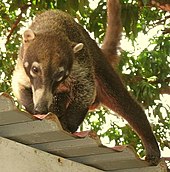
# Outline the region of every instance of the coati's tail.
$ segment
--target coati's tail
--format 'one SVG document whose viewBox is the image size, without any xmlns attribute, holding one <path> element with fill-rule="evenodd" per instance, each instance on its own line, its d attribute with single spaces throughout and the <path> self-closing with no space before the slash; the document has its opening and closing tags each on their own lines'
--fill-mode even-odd
<svg viewBox="0 0 170 172">
<path fill-rule="evenodd" d="M 120 10 L 121 9 L 119 0 L 107 0 L 107 27 L 105 36 L 102 47 L 101 48 L 106 57 L 109 62 L 110 63 L 114 66 L 119 63 L 119 58 L 117 54 L 117 52 L 120 42 L 121 35 L 122 29 L 121 19 Z"/>
</svg>

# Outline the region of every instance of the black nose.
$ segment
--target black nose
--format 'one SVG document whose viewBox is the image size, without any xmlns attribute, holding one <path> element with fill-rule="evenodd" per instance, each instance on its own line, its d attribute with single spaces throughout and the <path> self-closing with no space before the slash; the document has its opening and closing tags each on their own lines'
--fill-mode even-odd
<svg viewBox="0 0 170 172">
<path fill-rule="evenodd" d="M 34 109 L 34 114 L 47 114 L 48 112 L 48 110 L 47 103 L 44 103 L 36 105 L 36 107 Z"/>
</svg>

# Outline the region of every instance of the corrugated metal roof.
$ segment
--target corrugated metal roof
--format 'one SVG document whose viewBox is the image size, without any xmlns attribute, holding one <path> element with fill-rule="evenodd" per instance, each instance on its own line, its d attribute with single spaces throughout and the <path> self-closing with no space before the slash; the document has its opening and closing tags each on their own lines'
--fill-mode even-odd
<svg viewBox="0 0 170 172">
<path fill-rule="evenodd" d="M 6 138 L 16 141 L 20 143 L 28 145 L 31 147 L 33 147 L 68 159 L 74 161 L 91 166 L 104 171 L 129 172 L 137 171 L 140 172 L 162 172 L 166 171 L 166 167 L 164 162 L 161 162 L 158 166 L 150 167 L 146 162 L 139 159 L 132 149 L 125 147 L 112 148 L 108 148 L 102 145 L 97 135 L 93 132 L 82 132 L 74 134 L 71 134 L 63 130 L 57 117 L 53 114 L 48 114 L 48 116 L 42 120 L 37 119 L 31 115 L 25 112 L 23 112 L 17 109 L 11 97 L 4 93 L 0 95 L 0 136 Z"/>
</svg>

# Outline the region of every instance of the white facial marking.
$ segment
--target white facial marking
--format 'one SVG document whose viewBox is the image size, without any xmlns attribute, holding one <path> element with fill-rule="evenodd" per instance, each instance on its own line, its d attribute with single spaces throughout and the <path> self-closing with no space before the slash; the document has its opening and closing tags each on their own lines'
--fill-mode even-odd
<svg viewBox="0 0 170 172">
<path fill-rule="evenodd" d="M 41 64 L 35 61 L 32 63 L 32 66 L 39 67 L 41 66 Z"/>
<path fill-rule="evenodd" d="M 44 94 L 45 89 L 43 88 L 45 87 L 41 88 L 40 88 L 36 90 L 35 91 L 33 87 L 32 86 L 33 96 L 33 100 L 35 107 L 40 100 Z"/>
<path fill-rule="evenodd" d="M 29 65 L 28 61 L 27 63 L 26 61 L 24 64 L 24 68 L 25 66 L 27 68 Z"/>
<path fill-rule="evenodd" d="M 63 78 L 63 76 L 61 76 L 61 77 L 57 79 L 57 81 L 61 81 Z"/>
<path fill-rule="evenodd" d="M 61 72 L 65 72 L 63 71 L 65 70 L 63 66 L 59 67 L 58 70 L 59 74 Z M 62 76 L 58 78 L 57 81 L 61 81 L 62 80 L 64 76 Z M 64 74 L 65 73 L 63 73 L 63 74 Z"/>
<path fill-rule="evenodd" d="M 67 77 L 69 75 L 69 71 L 67 69 L 66 74 Z"/>
<path fill-rule="evenodd" d="M 58 72 L 63 72 L 64 71 L 64 67 L 62 66 L 58 68 Z"/>
<path fill-rule="evenodd" d="M 48 109 L 52 103 L 53 97 L 52 93 L 49 91 L 45 90 L 45 89 L 44 85 L 43 87 L 38 89 L 34 91 L 34 89 L 32 86 L 33 96 L 33 102 L 35 107 L 39 102 L 41 102 L 42 100 L 46 100 L 48 103 Z"/>
<path fill-rule="evenodd" d="M 30 72 L 30 73 L 32 77 L 36 77 L 36 76 L 32 71 L 31 69 Z"/>
</svg>

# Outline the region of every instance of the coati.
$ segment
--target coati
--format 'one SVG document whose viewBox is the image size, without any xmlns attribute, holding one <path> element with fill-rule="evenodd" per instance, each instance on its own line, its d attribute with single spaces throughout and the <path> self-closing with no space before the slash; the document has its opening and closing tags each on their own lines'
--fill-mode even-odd
<svg viewBox="0 0 170 172">
<path fill-rule="evenodd" d="M 120 78 L 111 65 L 112 59 L 110 55 L 117 56 L 116 52 L 120 36 L 121 27 L 116 25 L 120 23 L 119 12 L 119 1 L 117 0 L 108 1 L 109 8 L 113 14 L 108 12 L 109 23 L 102 49 L 99 48 L 96 43 L 89 35 L 82 26 L 75 22 L 75 21 L 71 16 L 64 12 L 57 10 L 50 10 L 42 13 L 36 17 L 29 28 L 23 33 L 23 42 L 19 52 L 17 63 L 12 78 L 12 86 L 14 94 L 20 103 L 25 107 L 27 111 L 33 114 L 45 114 L 50 111 L 56 114 L 65 130 L 71 132 L 75 132 L 84 119 L 89 109 L 96 107 L 100 103 L 114 111 L 126 119 L 142 140 L 146 150 L 146 160 L 152 165 L 156 165 L 159 161 L 160 157 L 160 153 L 158 145 L 146 116 L 142 108 L 130 95 L 124 86 Z M 117 27 L 117 35 L 116 32 L 116 28 L 111 27 Z M 114 35 L 109 37 L 109 34 Z"/>
</svg>

